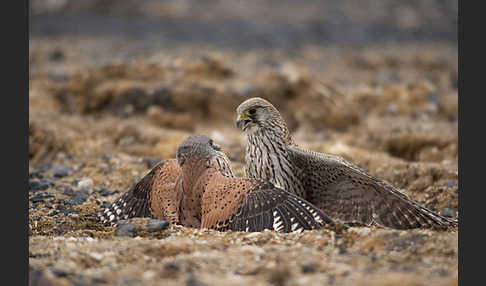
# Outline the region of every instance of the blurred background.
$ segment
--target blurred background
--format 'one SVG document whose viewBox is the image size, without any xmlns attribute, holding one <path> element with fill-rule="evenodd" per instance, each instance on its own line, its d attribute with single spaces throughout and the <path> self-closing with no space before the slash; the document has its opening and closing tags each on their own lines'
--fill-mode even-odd
<svg viewBox="0 0 486 286">
<path fill-rule="evenodd" d="M 31 0 L 29 9 L 30 83 L 31 123 L 35 125 L 36 110 L 61 116 L 68 114 L 101 122 L 113 115 L 119 120 L 137 118 L 156 127 L 195 131 L 216 126 L 223 129 L 233 127 L 234 108 L 247 97 L 260 96 L 269 99 L 284 113 L 292 130 L 314 130 L 318 139 L 355 127 L 357 133 L 370 125 L 373 116 L 392 118 L 396 125 L 398 116 L 407 115 L 411 121 L 406 124 L 410 129 L 417 118 L 431 120 L 443 119 L 448 123 L 457 119 L 457 1 L 277 1 L 219 1 L 215 0 L 191 1 Z M 58 121 L 48 120 L 42 128 L 57 128 Z M 366 146 L 365 142 L 348 142 L 375 149 L 377 144 Z M 39 159 L 41 155 L 31 148 L 31 158 Z M 396 131 L 403 127 L 386 125 Z"/>
<path fill-rule="evenodd" d="M 317 151 L 339 155 L 398 187 L 429 208 L 454 217 L 457 211 L 458 81 L 457 19 L 459 2 L 452 0 L 411 0 L 393 1 L 371 0 L 327 1 L 258 0 L 237 1 L 207 0 L 124 0 L 29 0 L 29 173 L 30 220 L 46 214 L 61 201 L 72 201 L 84 207 L 111 202 L 160 160 L 174 157 L 177 145 L 190 133 L 207 134 L 219 144 L 230 158 L 238 176 L 243 176 L 245 137 L 235 126 L 235 109 L 245 99 L 256 96 L 268 99 L 281 111 L 298 145 Z M 35 235 L 63 234 L 87 226 L 63 218 L 47 216 L 29 229 Z M 457 253 L 443 278 L 455 280 Z M 412 270 L 416 278 L 428 282 L 431 273 Z M 361 273 L 357 272 L 342 278 L 344 282 Z"/>
</svg>

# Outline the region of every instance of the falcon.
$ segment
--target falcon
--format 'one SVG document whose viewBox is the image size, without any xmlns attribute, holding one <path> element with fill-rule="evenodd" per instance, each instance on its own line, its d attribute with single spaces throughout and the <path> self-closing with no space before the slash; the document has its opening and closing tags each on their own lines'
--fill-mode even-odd
<svg viewBox="0 0 486 286">
<path fill-rule="evenodd" d="M 302 149 L 294 143 L 286 124 L 279 112 L 270 102 L 261 98 L 250 98 L 239 105 L 236 110 L 237 115 L 236 126 L 246 133 L 245 170 L 247 177 L 268 180 L 278 187 L 295 194 L 305 199 L 316 206 L 337 222 L 351 224 L 368 226 L 375 225 L 397 229 L 427 228 L 440 229 L 446 229 L 457 226 L 458 221 L 443 217 L 420 205 L 387 182 L 378 179 L 340 157 Z"/>
<path fill-rule="evenodd" d="M 179 165 L 176 159 L 168 159 L 159 163 L 152 169 L 140 180 L 108 207 L 101 211 L 98 216 L 103 223 L 110 225 L 117 225 L 119 220 L 137 217 L 150 217 L 169 221 L 173 223 L 179 223 L 179 211 L 181 195 L 176 192 L 175 188 L 176 182 L 182 173 Z M 234 177 L 233 171 L 231 167 L 228 159 L 224 153 L 220 152 L 220 146 L 214 143 L 209 146 L 215 150 L 215 160 L 219 165 L 214 166 L 225 176 Z"/>
<path fill-rule="evenodd" d="M 221 172 L 219 154 L 212 146 L 212 141 L 209 137 L 202 135 L 191 135 L 180 144 L 177 150 L 177 160 L 182 170 L 174 188 L 183 195 L 180 204 L 180 221 L 182 225 L 199 228 L 214 229 L 221 231 L 227 230 L 257 232 L 267 229 L 283 232 L 290 232 L 317 229 L 326 224 L 332 226 L 333 222 L 318 208 L 301 198 L 277 187 L 269 181 L 259 179 L 239 178 L 227 176 Z"/>
</svg>

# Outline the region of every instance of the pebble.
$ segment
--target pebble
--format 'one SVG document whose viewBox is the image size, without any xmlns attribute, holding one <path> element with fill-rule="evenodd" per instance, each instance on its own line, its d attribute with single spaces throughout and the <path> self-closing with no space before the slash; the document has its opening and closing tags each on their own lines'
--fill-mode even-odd
<svg viewBox="0 0 486 286">
<path fill-rule="evenodd" d="M 84 189 L 76 192 L 74 196 L 71 200 L 70 203 L 74 205 L 80 205 L 84 203 L 87 199 L 89 197 L 89 193 L 88 190 Z"/>
<path fill-rule="evenodd" d="M 67 216 L 67 215 L 72 213 L 75 214 L 79 213 L 75 210 L 71 209 L 66 209 L 68 210 L 64 210 L 59 213 L 61 213 L 65 216 Z"/>
<path fill-rule="evenodd" d="M 126 237 L 134 237 L 137 235 L 137 231 L 138 229 L 136 225 L 132 224 L 119 224 L 116 228 L 115 232 L 115 236 Z"/>
<path fill-rule="evenodd" d="M 77 186 L 80 188 L 85 189 L 90 189 L 93 184 L 93 180 L 90 178 L 86 178 L 78 182 Z"/>
<path fill-rule="evenodd" d="M 449 182 L 444 185 L 446 188 L 454 187 L 456 184 L 452 183 L 453 182 Z"/>
<path fill-rule="evenodd" d="M 348 252 L 349 251 L 345 248 L 340 246 L 338 248 L 338 253 L 342 255 L 343 254 L 347 254 Z"/>
<path fill-rule="evenodd" d="M 50 177 L 46 177 L 41 180 L 42 183 L 45 183 L 49 185 L 49 187 L 51 187 L 55 186 L 57 179 Z"/>
<path fill-rule="evenodd" d="M 201 282 L 196 279 L 193 274 L 189 274 L 191 275 L 186 279 L 185 284 L 188 286 L 206 286 L 207 284 Z"/>
<path fill-rule="evenodd" d="M 49 53 L 49 60 L 54 61 L 60 61 L 64 60 L 65 57 L 63 51 L 58 49 L 55 49 Z"/>
<path fill-rule="evenodd" d="M 48 72 L 48 78 L 53 81 L 60 82 L 65 82 L 69 80 L 69 76 L 66 72 L 62 71 L 52 71 Z"/>
<path fill-rule="evenodd" d="M 62 211 L 66 209 L 64 205 L 60 204 L 59 203 L 56 207 L 56 210 L 61 211 Z"/>
<path fill-rule="evenodd" d="M 104 208 L 109 208 L 110 207 L 112 203 L 104 201 L 101 206 L 101 208 L 106 209 Z"/>
<path fill-rule="evenodd" d="M 114 194 L 118 192 L 118 190 L 111 191 L 107 189 L 103 188 L 96 188 L 95 187 L 94 192 L 100 194 L 102 196 L 108 196 Z"/>
<path fill-rule="evenodd" d="M 76 193 L 75 192 L 69 185 L 66 185 L 64 184 L 60 186 L 60 190 L 61 189 L 63 194 L 68 196 L 72 196 Z"/>
<path fill-rule="evenodd" d="M 54 166 L 53 173 L 54 177 L 56 177 L 58 178 L 67 176 L 69 173 L 69 167 L 68 167 L 65 165 L 59 165 L 55 167 Z"/>
<path fill-rule="evenodd" d="M 41 202 L 45 200 L 47 198 L 51 198 L 54 196 L 46 193 L 40 193 L 36 195 L 30 199 L 31 201 L 35 203 L 37 202 Z"/>
<path fill-rule="evenodd" d="M 304 264 L 306 265 L 302 265 L 302 272 L 305 273 L 311 273 L 315 272 L 316 268 L 316 266 L 312 264 Z"/>
<path fill-rule="evenodd" d="M 164 265 L 164 270 L 172 272 L 176 272 L 180 271 L 180 266 L 178 264 L 171 262 L 169 262 Z"/>
<path fill-rule="evenodd" d="M 42 178 L 43 176 L 41 172 L 39 170 L 35 169 L 30 172 L 29 173 L 29 177 L 30 179 L 35 178 Z"/>
<path fill-rule="evenodd" d="M 50 270 L 55 276 L 60 277 L 65 277 L 69 274 L 65 271 L 60 269 L 55 268 L 51 268 Z"/>
<path fill-rule="evenodd" d="M 48 189 L 49 188 L 49 184 L 44 181 L 35 180 L 31 179 L 29 179 L 29 190 L 35 191 L 44 190 Z"/>
<path fill-rule="evenodd" d="M 446 217 L 451 218 L 455 218 L 456 216 L 456 212 L 449 208 L 445 208 L 441 211 L 440 215 Z"/>
<path fill-rule="evenodd" d="M 152 220 L 148 220 L 146 224 L 147 230 L 148 232 L 152 232 L 161 231 L 167 229 L 169 225 L 169 223 L 167 220 L 163 220 L 151 219 Z"/>
<path fill-rule="evenodd" d="M 133 145 L 135 143 L 135 139 L 132 137 L 128 137 L 126 138 L 122 138 L 124 139 L 120 140 L 120 146 L 124 147 Z"/>
<path fill-rule="evenodd" d="M 55 216 L 55 215 L 59 214 L 59 211 L 57 210 L 55 210 L 48 214 L 49 217 Z"/>
<path fill-rule="evenodd" d="M 33 177 L 41 178 L 45 175 L 42 175 L 51 168 L 51 165 L 49 164 L 43 164 L 45 165 L 41 165 L 38 167 L 33 169 L 29 174 L 29 178 L 35 178 Z"/>
</svg>

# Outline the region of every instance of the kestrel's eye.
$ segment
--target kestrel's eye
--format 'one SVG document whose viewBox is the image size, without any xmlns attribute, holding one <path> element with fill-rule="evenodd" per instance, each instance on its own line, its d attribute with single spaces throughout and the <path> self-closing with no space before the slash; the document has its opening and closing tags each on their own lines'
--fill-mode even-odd
<svg viewBox="0 0 486 286">
<path fill-rule="evenodd" d="M 247 115 L 254 115 L 256 113 L 256 109 L 250 109 L 245 112 Z"/>
</svg>

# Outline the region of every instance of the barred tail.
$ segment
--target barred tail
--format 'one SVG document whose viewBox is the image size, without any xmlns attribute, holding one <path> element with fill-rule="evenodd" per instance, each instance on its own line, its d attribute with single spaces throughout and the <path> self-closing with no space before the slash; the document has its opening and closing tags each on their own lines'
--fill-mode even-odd
<svg viewBox="0 0 486 286">
<path fill-rule="evenodd" d="M 134 195 L 133 188 L 128 191 L 119 198 L 108 207 L 99 212 L 98 215 L 102 223 L 114 226 L 118 223 L 119 220 L 126 219 L 134 217 L 152 217 L 152 214 L 150 210 L 150 200 L 147 198 L 138 198 Z"/>
</svg>

